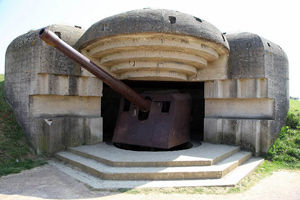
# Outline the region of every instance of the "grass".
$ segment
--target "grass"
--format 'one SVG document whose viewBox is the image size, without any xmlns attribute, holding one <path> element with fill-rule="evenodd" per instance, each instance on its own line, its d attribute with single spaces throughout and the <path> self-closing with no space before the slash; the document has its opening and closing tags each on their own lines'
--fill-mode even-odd
<svg viewBox="0 0 300 200">
<path fill-rule="evenodd" d="M 292 169 L 300 169 L 300 130 L 294 129 L 292 129 L 288 126 L 282 128 L 281 132 L 278 138 L 270 149 L 267 158 L 270 160 L 275 164 L 277 164 L 283 167 L 289 168 Z"/>
<path fill-rule="evenodd" d="M 1 176 L 13 173 L 17 173 L 23 170 L 32 168 L 46 163 L 43 159 L 37 156 L 30 146 L 29 142 L 26 138 L 24 133 L 16 121 L 15 117 L 11 108 L 6 102 L 4 98 L 4 75 L 0 75 L 0 176 Z"/>
<path fill-rule="evenodd" d="M 296 100 L 294 100 L 290 99 L 289 102 L 290 102 L 290 106 L 289 111 L 293 113 L 299 113 L 300 111 L 300 101 Z"/>
<path fill-rule="evenodd" d="M 287 121 L 286 125 L 290 127 L 288 128 L 295 129 L 300 129 L 300 101 L 294 100 L 290 100 L 290 107 L 289 111 L 287 115 Z"/>
</svg>

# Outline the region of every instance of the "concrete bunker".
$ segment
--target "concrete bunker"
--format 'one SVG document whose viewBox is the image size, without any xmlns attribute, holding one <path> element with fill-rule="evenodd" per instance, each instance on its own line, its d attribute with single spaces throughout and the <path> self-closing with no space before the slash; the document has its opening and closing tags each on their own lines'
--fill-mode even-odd
<svg viewBox="0 0 300 200">
<path fill-rule="evenodd" d="M 245 149 L 250 150 L 256 155 L 266 152 L 279 133 L 281 127 L 285 122 L 288 105 L 288 62 L 284 51 L 277 45 L 255 34 L 250 33 L 224 34 L 211 24 L 199 18 L 175 11 L 155 9 L 144 9 L 127 12 L 104 19 L 94 24 L 86 31 L 77 28 L 60 25 L 52 25 L 48 28 L 58 34 L 64 40 L 116 78 L 124 81 L 136 88 L 159 88 L 163 85 L 171 89 L 177 88 L 190 90 L 192 94 L 199 93 L 199 100 L 194 103 L 200 107 L 195 110 L 200 117 L 196 117 L 195 129 L 200 135 L 191 133 L 194 138 L 211 143 L 220 143 L 238 145 Z M 104 126 L 111 116 L 105 113 L 108 105 L 105 99 L 110 91 L 102 87 L 102 82 L 58 51 L 48 46 L 37 38 L 38 30 L 18 37 L 11 43 L 6 52 L 5 97 L 12 107 L 20 124 L 37 152 L 51 154 L 66 147 L 103 142 L 111 136 Z"/>
</svg>

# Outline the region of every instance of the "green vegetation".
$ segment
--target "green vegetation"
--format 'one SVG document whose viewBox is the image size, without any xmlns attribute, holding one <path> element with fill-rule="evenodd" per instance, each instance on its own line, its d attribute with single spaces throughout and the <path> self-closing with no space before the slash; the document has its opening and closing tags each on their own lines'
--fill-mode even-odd
<svg viewBox="0 0 300 200">
<path fill-rule="evenodd" d="M 286 125 L 290 127 L 288 128 L 295 129 L 300 129 L 300 101 L 294 100 L 290 100 L 290 108 L 287 116 L 287 120 Z"/>
<path fill-rule="evenodd" d="M 281 132 L 278 138 L 270 149 L 267 158 L 273 162 L 273 164 L 279 165 L 283 168 L 300 169 L 300 101 L 294 100 L 290 100 L 290 109 L 288 113 L 287 118 L 286 126 L 282 128 Z"/>
<path fill-rule="evenodd" d="M 0 176 L 6 175 L 12 173 L 17 173 L 25 169 L 29 169 L 47 163 L 43 159 L 39 158 L 30 147 L 30 145 L 24 134 L 22 130 L 16 121 L 15 117 L 12 110 L 6 102 L 4 98 L 4 75 L 0 75 Z"/>
<path fill-rule="evenodd" d="M 282 128 L 281 132 L 278 138 L 270 149 L 267 158 L 270 160 L 275 164 L 280 165 L 284 168 L 284 167 L 294 169 L 300 169 L 300 130 L 288 128 L 290 127 L 288 126 Z"/>
</svg>

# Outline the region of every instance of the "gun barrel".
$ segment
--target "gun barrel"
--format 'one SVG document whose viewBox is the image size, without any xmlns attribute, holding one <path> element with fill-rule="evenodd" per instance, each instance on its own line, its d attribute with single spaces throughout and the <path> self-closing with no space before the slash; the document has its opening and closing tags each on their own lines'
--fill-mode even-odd
<svg viewBox="0 0 300 200">
<path fill-rule="evenodd" d="M 120 80 L 116 79 L 109 74 L 96 64 L 80 53 L 73 48 L 62 40 L 54 33 L 46 28 L 42 28 L 39 33 L 39 37 L 49 45 L 54 47 L 79 64 L 94 75 L 100 79 L 114 90 L 120 94 L 125 98 L 138 106 L 139 109 L 145 112 L 150 111 L 151 103 L 143 97 L 134 91 Z"/>
</svg>

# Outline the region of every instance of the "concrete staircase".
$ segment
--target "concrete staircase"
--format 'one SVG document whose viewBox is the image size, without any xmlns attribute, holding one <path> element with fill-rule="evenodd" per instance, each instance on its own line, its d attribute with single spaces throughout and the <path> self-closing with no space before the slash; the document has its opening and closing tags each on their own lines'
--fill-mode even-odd
<svg viewBox="0 0 300 200">
<path fill-rule="evenodd" d="M 72 168 L 56 163 L 59 168 L 75 178 L 95 188 L 124 188 L 147 187 L 173 187 L 196 186 L 233 186 L 255 169 L 259 164 L 263 162 L 263 158 L 253 158 L 251 152 L 241 151 L 240 147 L 224 145 L 218 145 L 206 143 L 193 143 L 193 147 L 186 150 L 151 152 L 123 150 L 115 147 L 111 144 L 106 143 L 102 143 L 97 145 L 90 145 L 68 148 L 68 151 L 59 152 L 55 154 L 55 158 L 74 167 Z"/>
</svg>

